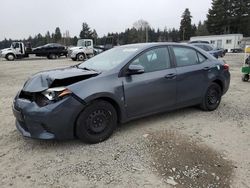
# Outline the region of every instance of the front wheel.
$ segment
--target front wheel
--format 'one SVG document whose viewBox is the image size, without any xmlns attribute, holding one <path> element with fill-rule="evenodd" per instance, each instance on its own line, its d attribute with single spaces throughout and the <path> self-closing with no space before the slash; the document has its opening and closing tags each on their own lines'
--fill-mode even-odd
<svg viewBox="0 0 250 188">
<path fill-rule="evenodd" d="M 57 55 L 55 54 L 50 54 L 46 57 L 49 59 L 56 59 L 57 57 Z"/>
<path fill-rule="evenodd" d="M 200 104 L 201 109 L 202 109 L 206 111 L 213 111 L 217 109 L 220 104 L 222 95 L 222 91 L 221 87 L 217 84 L 216 83 L 212 83 L 208 88 L 205 95 L 204 96 L 201 105 Z"/>
<path fill-rule="evenodd" d="M 77 121 L 76 126 L 76 134 L 78 138 L 84 142 L 90 143 L 93 144 L 101 142 L 109 138 L 112 134 L 117 124 L 117 113 L 114 107 L 109 102 L 102 100 L 96 100 L 86 107 L 80 115 Z"/>
<path fill-rule="evenodd" d="M 7 60 L 10 61 L 14 61 L 15 59 L 15 58 L 14 54 L 7 54 L 6 57 Z"/>
<path fill-rule="evenodd" d="M 80 61 L 84 61 L 85 57 L 85 55 L 81 53 L 82 54 L 78 54 L 77 56 L 77 60 Z"/>
</svg>

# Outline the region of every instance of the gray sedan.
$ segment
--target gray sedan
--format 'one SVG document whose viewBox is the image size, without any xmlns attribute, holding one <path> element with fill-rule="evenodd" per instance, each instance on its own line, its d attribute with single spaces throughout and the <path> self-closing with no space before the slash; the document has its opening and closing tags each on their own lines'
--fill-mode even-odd
<svg viewBox="0 0 250 188">
<path fill-rule="evenodd" d="M 16 118 L 16 124 L 17 128 L 24 136 L 33 138 L 44 139 L 67 139 L 78 138 L 85 142 L 92 143 L 97 143 L 103 141 L 111 136 L 118 123 L 122 123 L 153 114 L 190 106 L 199 105 L 204 111 L 211 111 L 217 109 L 221 101 L 222 95 L 226 93 L 229 87 L 230 79 L 229 66 L 218 60 L 204 51 L 192 46 L 173 43 L 148 43 L 146 44 L 139 44 L 127 45 L 114 48 L 92 58 L 78 65 L 61 69 L 52 70 L 38 73 L 27 80 L 24 86 L 14 99 L 13 108 L 13 112 Z"/>
</svg>

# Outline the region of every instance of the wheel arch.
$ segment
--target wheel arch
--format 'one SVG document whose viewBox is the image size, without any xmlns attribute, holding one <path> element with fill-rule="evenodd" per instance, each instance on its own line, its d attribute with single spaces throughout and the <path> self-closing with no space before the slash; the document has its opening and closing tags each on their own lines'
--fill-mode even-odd
<svg viewBox="0 0 250 188">
<path fill-rule="evenodd" d="M 119 104 L 115 99 L 111 97 L 106 95 L 107 96 L 98 96 L 94 97 L 94 96 L 91 97 L 86 100 L 84 100 L 86 103 L 86 105 L 80 112 L 77 116 L 76 120 L 75 118 L 74 129 L 74 135 L 76 138 L 76 128 L 78 120 L 82 112 L 85 110 L 86 106 L 90 105 L 94 101 L 101 100 L 109 102 L 115 109 L 117 113 L 117 122 L 120 123 L 124 121 L 125 114 L 124 113 L 121 106 Z"/>
<path fill-rule="evenodd" d="M 12 52 L 8 52 L 5 56 L 6 60 L 8 55 L 13 55 L 16 59 L 16 55 Z"/>
<path fill-rule="evenodd" d="M 224 91 L 224 85 L 223 81 L 218 78 L 217 78 L 211 82 L 218 84 L 221 88 L 222 94 Z"/>
<path fill-rule="evenodd" d="M 78 60 L 78 55 L 82 55 L 80 54 L 84 55 L 85 60 L 87 57 L 87 56 L 85 52 L 80 52 L 78 53 L 77 53 L 76 57 Z"/>
</svg>

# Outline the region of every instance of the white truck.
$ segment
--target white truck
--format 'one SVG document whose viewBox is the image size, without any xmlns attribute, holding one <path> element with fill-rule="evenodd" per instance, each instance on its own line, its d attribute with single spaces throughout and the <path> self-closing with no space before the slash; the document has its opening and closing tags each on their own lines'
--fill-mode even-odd
<svg viewBox="0 0 250 188">
<path fill-rule="evenodd" d="M 28 57 L 32 54 L 41 57 L 46 57 L 49 59 L 55 59 L 58 57 L 62 56 L 66 56 L 67 58 L 67 49 L 65 46 L 58 44 L 54 43 L 46 44 L 47 45 L 37 47 L 32 49 L 30 43 L 28 43 L 27 42 L 26 47 L 23 42 L 13 42 L 10 47 L 11 48 L 7 48 L 0 51 L 0 57 L 4 58 L 9 61 L 14 61 L 15 59 L 19 59 Z"/>
<path fill-rule="evenodd" d="M 29 56 L 27 52 L 32 50 L 28 48 L 26 48 L 22 42 L 13 42 L 10 47 L 11 48 L 2 49 L 0 52 L 0 57 L 2 57 L 8 60 L 8 61 L 12 61 L 18 58 L 22 58 L 27 57 Z"/>
<path fill-rule="evenodd" d="M 77 45 L 78 46 L 69 48 L 68 53 L 69 57 L 74 61 L 82 61 L 89 58 L 94 56 L 94 52 L 93 40 L 91 39 L 80 39 L 79 41 L 78 39 Z"/>
<path fill-rule="evenodd" d="M 114 43 L 113 36 L 108 36 L 105 40 L 105 44 L 102 46 L 94 46 L 93 44 L 93 40 L 91 39 L 82 39 L 78 40 L 77 45 L 78 46 L 69 48 L 68 52 L 68 56 L 74 61 L 82 61 L 87 59 L 93 57 L 93 56 L 103 52 L 104 51 L 108 50 L 114 47 Z"/>
</svg>

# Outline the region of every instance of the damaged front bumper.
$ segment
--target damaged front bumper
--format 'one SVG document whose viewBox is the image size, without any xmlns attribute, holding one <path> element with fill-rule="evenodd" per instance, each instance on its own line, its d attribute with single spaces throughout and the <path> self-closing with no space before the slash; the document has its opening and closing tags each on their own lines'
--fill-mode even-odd
<svg viewBox="0 0 250 188">
<path fill-rule="evenodd" d="M 56 139 L 60 140 L 65 139 L 74 139 L 74 128 L 76 120 L 79 114 L 84 108 L 84 104 L 75 97 L 71 95 L 61 100 L 51 104 L 41 107 L 34 102 L 35 101 L 30 101 L 26 99 L 19 98 L 19 93 L 14 101 L 13 106 L 13 113 L 16 119 L 16 125 L 17 129 L 21 132 L 23 136 L 32 138 L 49 140 L 52 139 Z"/>
</svg>

